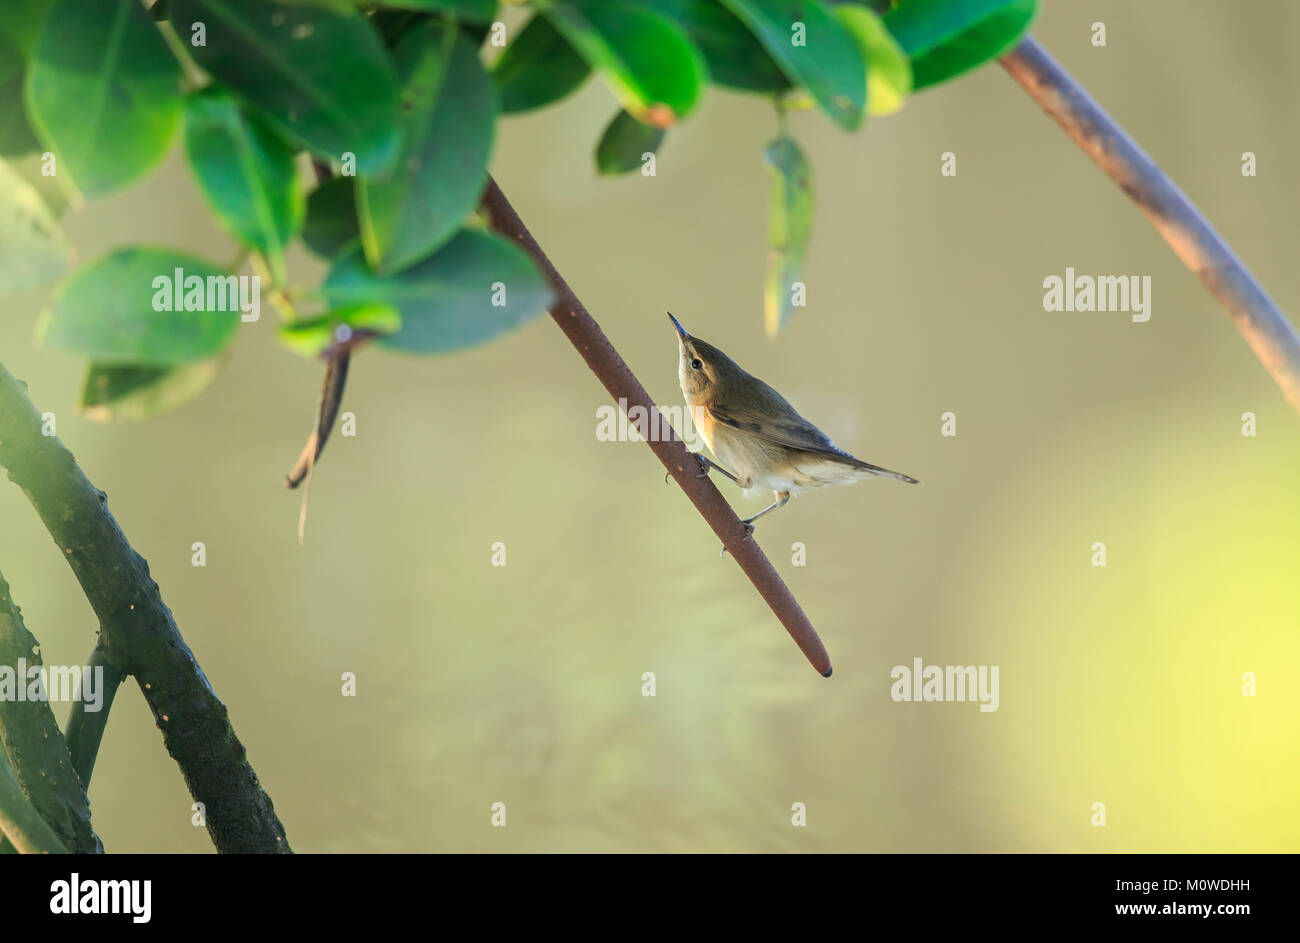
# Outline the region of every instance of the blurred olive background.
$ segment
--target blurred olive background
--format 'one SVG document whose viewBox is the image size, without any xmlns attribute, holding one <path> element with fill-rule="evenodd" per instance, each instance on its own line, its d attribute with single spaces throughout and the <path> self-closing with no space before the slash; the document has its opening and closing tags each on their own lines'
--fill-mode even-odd
<svg viewBox="0 0 1300 943">
<path fill-rule="evenodd" d="M 595 410 L 609 398 L 548 317 L 481 349 L 430 359 L 371 349 L 355 360 L 344 408 L 356 413 L 357 437 L 332 439 L 315 474 L 305 547 L 295 542 L 299 498 L 281 483 L 312 423 L 321 369 L 276 345 L 274 312 L 246 326 L 217 384 L 190 406 L 142 425 L 102 426 L 75 413 L 85 362 L 31 342 L 45 292 L 11 300 L 0 323 L 0 358 L 46 410 L 157 579 L 299 851 L 1298 851 L 1300 619 L 1300 423 L 1219 307 L 1137 211 L 996 65 L 914 97 L 902 112 L 847 135 L 811 111 L 789 121 L 814 163 L 817 212 L 807 271 L 808 304 L 776 342 L 763 338 L 761 308 L 767 180 L 760 153 L 777 126 L 768 102 L 711 89 L 701 111 L 666 138 L 655 177 L 597 178 L 591 150 L 616 105 L 597 80 L 560 106 L 502 123 L 493 171 L 524 219 L 659 403 L 677 404 L 676 345 L 665 310 L 775 386 L 847 450 L 924 479 L 916 488 L 885 480 L 806 495 L 764 521 L 757 535 L 822 634 L 837 670 L 819 678 L 644 444 L 597 442 Z M 1300 21 L 1295 3 L 1045 3 L 1034 33 L 1185 189 L 1292 318 L 1300 317 L 1295 37 Z M 190 798 L 133 681 L 116 701 L 90 792 L 95 824 L 109 851 L 211 851 L 206 831 L 191 826 Z M 178 146 L 164 166 L 139 184 L 63 218 L 83 260 L 125 243 L 175 245 L 220 261 L 235 254 L 194 188 Z M 0 564 L 48 663 L 80 663 L 92 645 L 96 619 L 22 493 L 0 488 Z M 1000 665 L 1000 705 L 893 703 L 889 669 L 917 657 L 931 665 Z M 1042 311 L 1043 278 L 1077 272 L 1152 276 L 1152 317 Z M 324 266 L 299 253 L 294 280 L 318 280 Z M 490 804 L 507 803 L 508 828 L 490 828 Z M 1242 152 L 1258 154 L 1258 177 L 1240 175 Z M 957 154 L 957 177 L 939 175 L 942 152 Z M 357 673 L 357 697 L 340 696 L 342 673 Z M 790 826 L 793 802 L 807 804 L 807 828 Z M 191 566 L 192 542 L 207 544 L 207 567 Z M 940 436 L 943 412 L 956 413 L 957 437 Z M 641 696 L 643 671 L 657 675 L 657 697 Z M 1241 696 L 1243 672 L 1258 676 L 1258 696 Z M 1245 411 L 1257 414 L 1258 437 L 1241 436 Z M 762 507 L 720 482 L 744 513 Z M 1095 21 L 1107 24 L 1106 48 L 1089 43 Z M 1106 568 L 1091 566 L 1093 542 L 1106 543 Z M 493 542 L 506 543 L 507 566 L 491 566 Z M 1107 826 L 1091 825 L 1093 802 L 1106 803 Z M 806 545 L 806 567 L 791 565 L 794 543 Z"/>
</svg>

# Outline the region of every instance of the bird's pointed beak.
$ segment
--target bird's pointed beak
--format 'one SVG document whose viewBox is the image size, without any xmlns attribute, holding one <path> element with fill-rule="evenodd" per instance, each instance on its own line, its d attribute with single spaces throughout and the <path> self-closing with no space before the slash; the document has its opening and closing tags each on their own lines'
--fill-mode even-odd
<svg viewBox="0 0 1300 943">
<path fill-rule="evenodd" d="M 684 341 L 690 338 L 690 336 L 674 316 L 669 311 L 668 316 L 675 327 L 681 340 Z"/>
</svg>

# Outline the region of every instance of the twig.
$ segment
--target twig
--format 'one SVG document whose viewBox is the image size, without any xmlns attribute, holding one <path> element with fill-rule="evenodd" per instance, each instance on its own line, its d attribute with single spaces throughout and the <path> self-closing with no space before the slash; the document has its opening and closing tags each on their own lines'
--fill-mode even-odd
<svg viewBox="0 0 1300 943">
<path fill-rule="evenodd" d="M 116 692 L 126 675 L 110 663 L 102 644 L 97 644 L 92 651 L 85 670 L 90 671 L 101 670 L 103 679 L 101 691 L 102 701 L 97 711 L 87 711 L 84 697 L 74 701 L 66 726 L 68 751 L 71 756 L 73 767 L 84 787 L 88 790 L 95 762 Z"/>
<path fill-rule="evenodd" d="M 0 463 L 26 494 L 73 570 L 100 622 L 100 636 L 106 655 L 118 669 L 134 676 L 194 799 L 205 804 L 208 831 L 219 852 L 289 852 L 284 830 L 229 721 L 227 708 L 217 697 L 178 630 L 143 559 L 131 547 L 106 506 L 106 495 L 87 480 L 71 454 L 56 437 L 42 435 L 40 417 L 22 385 L 0 364 Z"/>
<path fill-rule="evenodd" d="M 341 405 L 350 363 L 350 352 L 346 348 L 326 357 L 326 367 L 312 431 L 298 459 L 290 473 L 285 477 L 286 485 L 291 489 L 296 488 L 307 476 L 325 446 Z"/>
<path fill-rule="evenodd" d="M 774 612 L 814 668 L 829 678 L 832 668 L 828 654 L 817 633 L 780 576 L 710 479 L 699 477 L 699 465 L 676 435 L 669 439 L 647 436 L 647 443 L 663 463 Z M 535 241 L 494 180 L 490 179 L 482 201 L 494 230 L 517 242 L 532 257 L 550 283 L 556 297 L 549 313 L 603 385 L 625 410 L 640 405 L 660 430 L 670 428 L 642 385 Z"/>
<path fill-rule="evenodd" d="M 58 837 L 63 848 L 82 853 L 101 853 L 103 848 L 92 827 L 89 804 L 85 788 L 75 772 L 70 752 L 46 699 L 0 700 L 0 760 L 7 758 L 7 768 L 11 769 L 21 792 Z M 26 627 L 5 579 L 0 574 L 0 664 L 17 672 L 20 658 L 29 668 L 43 664 L 38 642 Z M 19 674 L 14 682 L 27 688 L 29 680 Z M 0 769 L 0 779 L 7 775 Z"/>
<path fill-rule="evenodd" d="M 1209 292 L 1218 299 L 1295 410 L 1300 411 L 1300 336 L 1268 295 L 1197 208 L 1141 148 L 1033 38 L 1027 38 L 999 60 L 1005 69 L 1068 135 L 1141 209 L 1183 262 L 1202 280 Z"/>
</svg>

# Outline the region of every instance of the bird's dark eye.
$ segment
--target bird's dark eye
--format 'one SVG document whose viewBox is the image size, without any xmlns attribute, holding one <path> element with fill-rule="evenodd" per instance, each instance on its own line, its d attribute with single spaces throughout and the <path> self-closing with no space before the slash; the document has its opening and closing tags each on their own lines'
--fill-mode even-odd
<svg viewBox="0 0 1300 943">
<path fill-rule="evenodd" d="M 691 360 L 691 367 L 698 370 L 702 368 L 702 363 L 700 359 L 696 358 Z"/>
</svg>

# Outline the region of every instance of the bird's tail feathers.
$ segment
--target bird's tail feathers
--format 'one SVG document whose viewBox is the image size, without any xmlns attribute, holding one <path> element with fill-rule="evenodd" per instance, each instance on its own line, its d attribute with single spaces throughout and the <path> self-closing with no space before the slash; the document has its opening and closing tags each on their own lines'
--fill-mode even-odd
<svg viewBox="0 0 1300 943">
<path fill-rule="evenodd" d="M 919 480 L 904 474 L 867 463 L 857 459 L 853 459 L 852 463 L 854 467 L 859 468 L 872 474 L 877 476 L 893 478 L 908 483 L 920 483 Z"/>
</svg>

